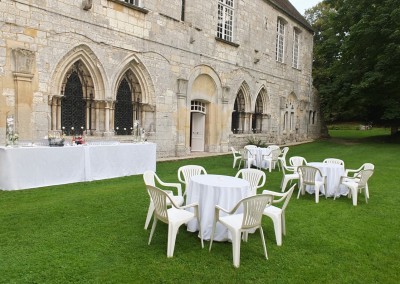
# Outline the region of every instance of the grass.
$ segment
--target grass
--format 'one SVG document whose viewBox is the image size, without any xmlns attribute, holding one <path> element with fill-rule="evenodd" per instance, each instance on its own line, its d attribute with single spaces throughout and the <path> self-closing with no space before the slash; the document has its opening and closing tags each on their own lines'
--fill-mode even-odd
<svg viewBox="0 0 400 284">
<path fill-rule="evenodd" d="M 286 215 L 287 231 L 280 248 L 276 245 L 272 221 L 266 218 L 262 221 L 270 260 L 264 260 L 259 232 L 249 236 L 249 242 L 241 244 L 241 265 L 239 269 L 233 268 L 231 243 L 215 243 L 211 252 L 208 251 L 209 241 L 202 250 L 196 234 L 187 232 L 182 226 L 177 238 L 174 257 L 170 259 L 166 258 L 167 227 L 159 222 L 151 246 L 147 245 L 149 232 L 143 229 L 148 206 L 148 198 L 141 176 L 133 176 L 107 180 L 58 186 L 22 191 L 0 192 L 0 283 L 181 283 L 185 282 L 202 283 L 321 283 L 397 283 L 400 276 L 400 199 L 398 171 L 400 164 L 400 145 L 385 143 L 382 135 L 387 135 L 387 130 L 356 131 L 352 130 L 330 130 L 331 139 L 290 147 L 288 156 L 301 155 L 309 161 L 320 161 L 328 157 L 344 159 L 347 168 L 356 168 L 365 162 L 375 163 L 375 172 L 369 183 L 370 199 L 368 205 L 361 196 L 358 206 L 354 207 L 350 199 L 342 197 L 337 200 L 321 198 L 319 204 L 315 204 L 313 195 L 305 195 L 296 200 L 297 190 L 289 204 Z M 177 168 L 189 163 L 203 165 L 209 173 L 233 175 L 237 172 L 232 167 L 232 155 L 225 155 L 216 157 L 157 163 L 157 173 L 164 181 L 177 182 Z M 267 174 L 266 188 L 278 191 L 282 173 L 276 171 Z"/>
</svg>

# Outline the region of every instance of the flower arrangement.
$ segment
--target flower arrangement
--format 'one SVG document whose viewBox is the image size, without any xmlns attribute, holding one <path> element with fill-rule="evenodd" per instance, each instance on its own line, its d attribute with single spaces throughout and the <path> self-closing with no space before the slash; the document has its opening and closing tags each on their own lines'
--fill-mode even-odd
<svg viewBox="0 0 400 284">
<path fill-rule="evenodd" d="M 14 116 L 12 115 L 8 115 L 6 119 L 6 146 L 9 146 L 16 145 L 18 141 L 19 137 L 18 133 L 15 132 L 14 123 Z"/>
</svg>

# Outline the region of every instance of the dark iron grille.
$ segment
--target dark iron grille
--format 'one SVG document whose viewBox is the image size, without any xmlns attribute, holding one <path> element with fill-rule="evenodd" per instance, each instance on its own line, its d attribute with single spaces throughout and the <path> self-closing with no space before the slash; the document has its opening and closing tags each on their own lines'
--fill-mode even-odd
<svg viewBox="0 0 400 284">
<path fill-rule="evenodd" d="M 117 94 L 117 100 L 115 106 L 115 123 L 114 127 L 117 135 L 129 135 L 132 133 L 133 121 L 133 115 L 132 94 L 131 89 L 126 79 L 123 79 L 120 84 Z"/>
<path fill-rule="evenodd" d="M 263 108 L 262 99 L 260 95 L 259 94 L 256 101 L 255 112 L 252 117 L 252 129 L 253 133 L 261 133 L 262 131 L 262 118 Z"/>
<path fill-rule="evenodd" d="M 232 111 L 232 118 L 231 131 L 234 133 L 243 133 L 243 129 L 244 125 L 242 125 L 244 122 L 245 106 L 245 102 L 244 98 L 243 93 L 240 92 L 237 96 L 235 101 L 233 113 Z"/>
<path fill-rule="evenodd" d="M 83 93 L 82 84 L 80 78 L 75 70 L 69 77 L 66 84 L 61 104 L 61 124 L 65 129 L 67 135 L 72 135 L 81 134 L 82 130 L 81 127 L 85 127 L 85 102 L 83 98 Z M 73 126 L 74 130 L 71 130 Z"/>
</svg>

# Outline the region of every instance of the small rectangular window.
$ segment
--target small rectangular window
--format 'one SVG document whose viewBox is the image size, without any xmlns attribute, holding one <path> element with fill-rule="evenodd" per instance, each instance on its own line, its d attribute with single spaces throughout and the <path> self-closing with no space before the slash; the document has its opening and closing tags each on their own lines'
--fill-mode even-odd
<svg viewBox="0 0 400 284">
<path fill-rule="evenodd" d="M 139 6 L 140 2 L 140 0 L 121 0 L 119 1 L 125 2 L 129 4 L 136 5 L 134 6 Z"/>
</svg>

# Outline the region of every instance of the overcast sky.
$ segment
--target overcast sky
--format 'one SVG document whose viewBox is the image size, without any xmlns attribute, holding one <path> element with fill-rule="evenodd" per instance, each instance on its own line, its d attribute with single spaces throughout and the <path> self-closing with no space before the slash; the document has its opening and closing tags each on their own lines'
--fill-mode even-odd
<svg viewBox="0 0 400 284">
<path fill-rule="evenodd" d="M 314 6 L 318 3 L 322 1 L 320 0 L 289 0 L 302 15 L 304 15 L 305 10 L 310 8 Z"/>
</svg>

